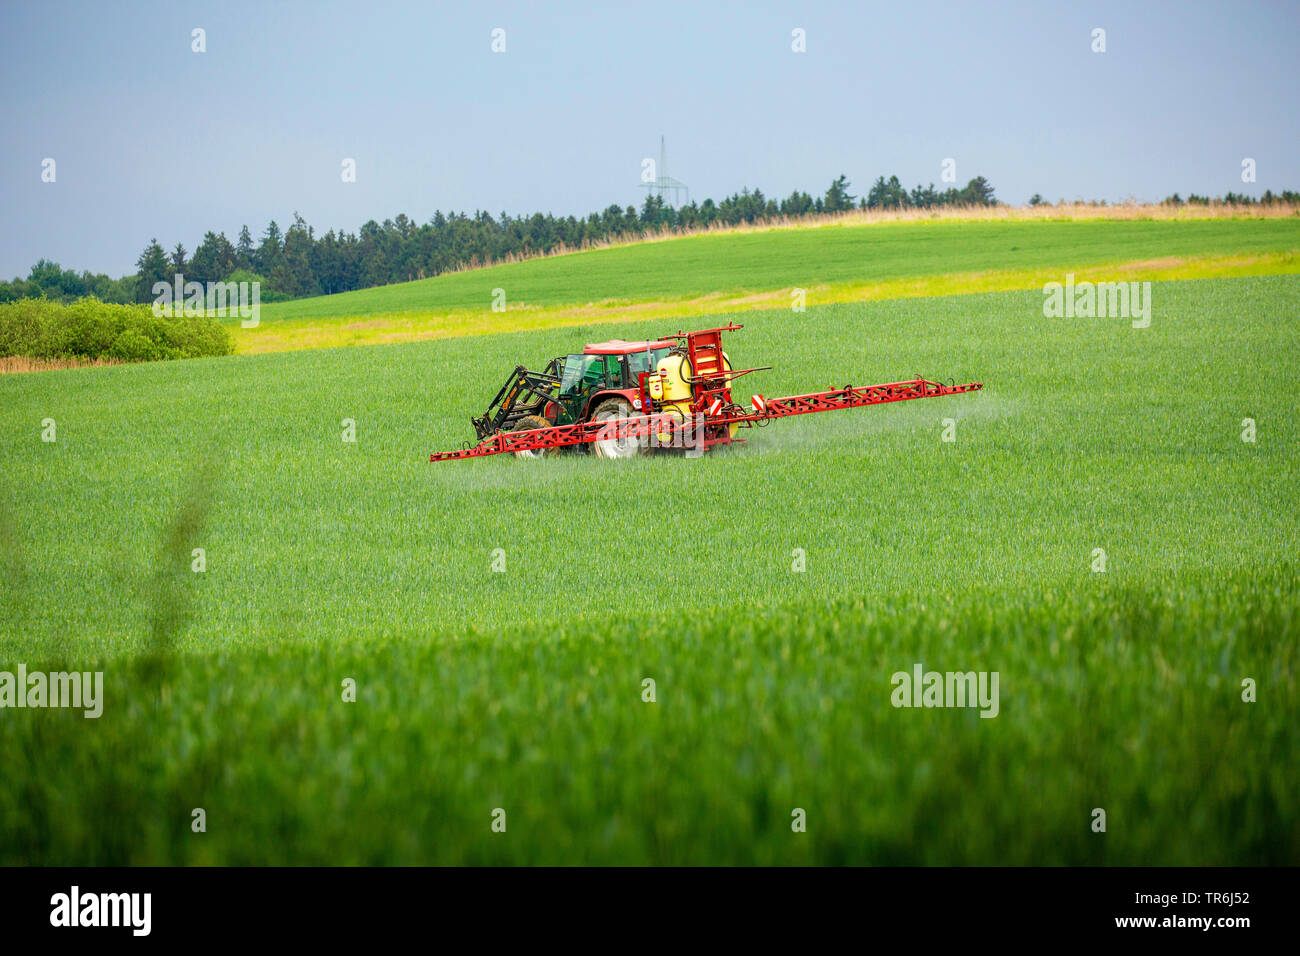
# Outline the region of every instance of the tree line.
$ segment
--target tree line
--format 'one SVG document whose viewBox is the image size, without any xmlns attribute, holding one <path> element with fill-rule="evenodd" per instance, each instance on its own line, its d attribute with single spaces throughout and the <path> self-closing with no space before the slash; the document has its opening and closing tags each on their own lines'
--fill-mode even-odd
<svg viewBox="0 0 1300 956">
<path fill-rule="evenodd" d="M 139 255 L 136 272 L 120 278 L 63 269 L 59 264 L 41 259 L 26 278 L 0 283 L 0 303 L 26 297 L 68 301 L 87 296 L 114 303 L 152 302 L 155 282 L 171 282 L 178 272 L 188 281 L 260 281 L 262 302 L 348 291 L 429 277 L 467 267 L 634 237 L 649 231 L 685 232 L 717 225 L 728 226 L 862 210 L 918 208 L 998 204 L 992 184 L 979 175 L 962 188 L 936 189 L 933 183 L 907 190 L 896 176 L 879 176 L 864 195 L 853 196 L 847 176 L 841 175 L 817 198 L 798 190 L 779 200 L 767 197 L 760 189 L 744 189 L 717 202 L 711 199 L 674 208 L 655 195 L 647 196 L 641 207 L 611 205 L 584 218 L 537 213 L 522 216 L 436 212 L 428 222 L 419 225 L 404 214 L 380 223 L 370 220 L 353 233 L 331 229 L 319 236 L 297 213 L 285 231 L 273 219 L 256 241 L 245 224 L 233 243 L 223 232 L 208 231 L 192 253 L 179 242 L 169 252 L 154 238 Z M 1260 200 L 1293 202 L 1299 197 L 1289 191 Z M 1250 198 L 1229 194 L 1225 201 L 1256 202 Z M 1031 204 L 1043 202 L 1037 194 Z"/>
<path fill-rule="evenodd" d="M 418 224 L 403 213 L 380 224 L 371 219 L 354 232 L 331 229 L 320 235 L 295 212 L 292 224 L 284 231 L 274 219 L 256 240 L 245 225 L 233 242 L 222 232 L 208 231 L 192 253 L 179 242 L 168 252 L 155 238 L 141 251 L 134 273 L 117 279 L 84 271 L 79 273 L 42 258 L 26 277 L 0 283 L 0 303 L 26 297 L 68 301 L 89 295 L 111 303 L 152 302 L 155 282 L 171 282 L 178 272 L 188 281 L 261 281 L 261 302 L 341 292 L 428 277 L 476 265 L 631 238 L 649 231 L 691 231 L 717 225 L 749 224 L 784 217 L 794 219 L 851 210 L 997 203 L 992 185 L 978 176 L 963 189 L 902 188 L 897 176 L 879 177 L 865 196 L 853 196 L 848 178 L 841 174 L 820 197 L 796 190 L 781 201 L 768 197 L 759 189 L 744 189 L 717 202 L 710 198 L 675 208 L 650 194 L 640 207 L 613 205 L 582 218 L 539 213 L 517 216 L 437 211 L 427 223 Z"/>
</svg>

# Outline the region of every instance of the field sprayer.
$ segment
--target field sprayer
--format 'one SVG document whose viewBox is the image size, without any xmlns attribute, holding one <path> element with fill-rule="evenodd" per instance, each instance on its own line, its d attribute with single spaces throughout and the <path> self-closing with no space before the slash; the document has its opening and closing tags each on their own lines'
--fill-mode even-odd
<svg viewBox="0 0 1300 956">
<path fill-rule="evenodd" d="M 722 347 L 722 333 L 740 330 L 742 325 L 730 324 L 724 327 L 671 334 L 658 340 L 633 342 L 617 340 L 587 345 L 582 353 L 553 358 L 541 373 L 518 366 L 481 417 L 471 419 L 480 443 L 455 451 L 431 454 L 430 462 L 508 453 L 527 458 L 555 455 L 568 446 L 590 446 L 600 458 L 623 458 L 667 448 L 685 449 L 696 455 L 715 445 L 743 442 L 737 431 L 789 416 L 978 391 L 982 383 L 948 385 L 923 379 L 839 389 L 773 399 L 753 394 L 749 407 L 734 403 L 730 386 L 736 378 L 772 367 L 733 369 Z"/>
</svg>

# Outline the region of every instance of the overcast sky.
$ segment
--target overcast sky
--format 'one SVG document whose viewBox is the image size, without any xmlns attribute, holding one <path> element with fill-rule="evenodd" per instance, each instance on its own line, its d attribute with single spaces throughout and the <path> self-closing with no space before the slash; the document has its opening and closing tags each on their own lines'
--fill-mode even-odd
<svg viewBox="0 0 1300 956">
<path fill-rule="evenodd" d="M 842 171 L 860 194 L 878 174 L 898 174 L 906 186 L 941 181 L 942 161 L 954 158 L 959 185 L 982 173 L 1003 201 L 1019 204 L 1031 197 L 1159 200 L 1171 192 L 1214 194 L 1299 188 L 1300 3 L 921 3 L 596 3 L 182 2 L 6 2 L 0 10 L 3 149 L 0 158 L 0 276 L 24 275 L 39 257 L 116 276 L 128 273 L 150 237 L 192 250 L 209 228 L 235 239 L 243 223 L 258 237 L 272 218 L 287 227 L 296 209 L 320 232 L 406 214 L 422 223 L 437 210 L 579 213 L 642 202 L 641 163 L 667 137 L 669 169 L 700 200 L 755 186 L 778 198 L 798 188 L 818 195 Z M 1257 183 L 1241 182 L 1244 158 L 1256 161 Z M 193 29 L 206 30 L 206 53 L 192 52 Z M 340 179 L 345 158 L 356 160 L 356 183 Z M 505 53 L 491 51 L 493 29 L 505 29 Z M 806 31 L 806 53 L 792 52 L 794 29 Z M 1093 53 L 1095 28 L 1105 29 L 1106 52 Z M 46 158 L 55 159 L 55 182 L 41 181 Z"/>
</svg>

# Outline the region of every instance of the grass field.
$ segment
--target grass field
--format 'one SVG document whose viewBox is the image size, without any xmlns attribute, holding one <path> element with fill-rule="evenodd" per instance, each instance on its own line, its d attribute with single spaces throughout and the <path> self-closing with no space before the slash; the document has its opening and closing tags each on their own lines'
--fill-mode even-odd
<svg viewBox="0 0 1300 956">
<path fill-rule="evenodd" d="M 394 345 L 37 373 L 0 377 L 0 668 L 104 670 L 107 698 L 98 721 L 68 711 L 0 710 L 0 863 L 1055 863 L 1204 864 L 1300 862 L 1296 520 L 1300 276 L 1160 282 L 1149 329 L 1110 319 L 1045 319 L 1037 290 L 743 313 L 730 350 L 738 363 L 776 366 L 747 381 L 768 396 L 922 375 L 986 383 L 978 394 L 775 422 L 743 449 L 692 459 L 427 462 L 428 452 L 457 447 L 510 367 L 542 361 L 588 339 L 662 332 L 664 321 L 540 330 Z M 766 267 L 773 285 L 829 281 L 887 257 L 890 278 L 1013 262 L 1024 268 L 1224 251 L 1214 236 L 1062 233 L 1059 247 L 1033 233 L 992 245 L 965 227 L 929 226 L 894 249 L 794 250 Z M 1000 714 L 892 708 L 890 676 L 920 663 L 930 670 L 1000 672 Z M 536 299 L 577 293 L 572 262 L 595 261 L 590 294 L 650 295 L 654 274 L 619 270 L 617 251 L 533 263 Z M 672 265 L 741 288 L 759 269 L 748 254 L 713 263 Z M 1293 248 L 1296 225 L 1274 233 L 1252 222 L 1250 253 Z M 476 296 L 469 274 L 447 277 L 444 306 Z M 793 808 L 807 811 L 807 833 L 791 832 Z M 206 549 L 206 572 L 190 571 L 192 548 Z M 1258 701 L 1242 702 L 1242 679 L 1257 681 Z M 943 419 L 956 419 L 956 442 L 940 441 Z M 507 811 L 507 832 L 491 831 L 493 809 Z M 191 832 L 191 810 L 202 807 L 208 830 Z M 45 418 L 57 422 L 57 442 L 40 441 Z M 1242 442 L 1243 418 L 1257 422 L 1257 441 Z M 1090 830 L 1097 807 L 1107 811 L 1106 833 Z M 1095 548 L 1107 552 L 1107 572 L 1092 572 Z M 356 442 L 342 441 L 343 419 L 355 419 Z M 643 679 L 656 681 L 656 702 L 642 701 Z"/>
<path fill-rule="evenodd" d="M 592 250 L 329 296 L 264 305 L 259 328 L 245 329 L 230 321 L 240 352 L 258 352 L 406 341 L 644 318 L 665 320 L 757 309 L 790 309 L 792 289 L 807 289 L 807 303 L 820 305 L 910 297 L 1039 288 L 1070 270 L 1089 280 L 1136 279 L 1159 280 L 1300 272 L 1300 217 L 1283 218 L 1232 218 L 1197 220 L 960 220 L 840 224 L 701 235 Z M 504 290 L 505 312 L 492 311 L 494 289 Z"/>
</svg>

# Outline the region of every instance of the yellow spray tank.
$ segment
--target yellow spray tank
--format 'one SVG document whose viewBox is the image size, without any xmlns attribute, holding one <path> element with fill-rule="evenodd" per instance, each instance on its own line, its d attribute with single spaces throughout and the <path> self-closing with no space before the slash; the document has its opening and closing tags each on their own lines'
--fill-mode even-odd
<svg viewBox="0 0 1300 956">
<path fill-rule="evenodd" d="M 658 361 L 654 374 L 648 378 L 648 390 L 650 395 L 659 405 L 660 412 L 676 419 L 678 423 L 684 423 L 690 415 L 690 407 L 693 396 L 691 386 L 686 380 L 690 373 L 689 364 L 685 353 L 672 352 Z M 669 432 L 661 432 L 656 436 L 661 444 L 668 445 L 673 440 Z"/>
<path fill-rule="evenodd" d="M 691 407 L 694 397 L 693 390 L 688 380 L 692 371 L 685 353 L 672 352 L 657 362 L 656 373 L 648 378 L 649 395 L 659 404 L 661 413 L 672 416 L 680 423 L 685 423 L 691 415 Z M 672 434 L 662 431 L 658 436 L 660 444 L 671 444 Z M 729 372 L 732 367 L 727 354 L 723 352 L 723 370 Z M 729 426 L 730 435 L 734 438 L 739 428 L 735 422 Z M 730 377 L 725 382 L 730 385 Z"/>
</svg>

